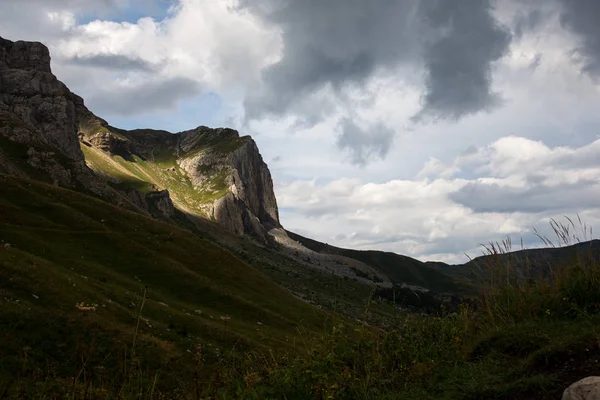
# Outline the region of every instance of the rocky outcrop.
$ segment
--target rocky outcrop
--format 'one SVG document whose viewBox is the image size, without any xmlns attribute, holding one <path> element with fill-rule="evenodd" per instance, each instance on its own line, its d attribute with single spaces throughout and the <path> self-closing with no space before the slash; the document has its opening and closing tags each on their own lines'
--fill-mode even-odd
<svg viewBox="0 0 600 400">
<path fill-rule="evenodd" d="M 128 160 L 131 154 L 135 154 L 136 150 L 130 141 L 117 138 L 115 135 L 108 132 L 100 132 L 91 136 L 88 140 L 89 143 L 101 150 L 115 155 L 119 155 Z"/>
<path fill-rule="evenodd" d="M 49 50 L 41 43 L 19 42 L 14 43 L 0 38 L 0 134 L 14 141 L 40 147 L 46 150 L 58 152 L 72 162 L 82 164 L 84 160 L 77 137 L 78 121 L 76 110 L 77 103 L 82 102 L 81 98 L 75 95 L 51 73 Z"/>
<path fill-rule="evenodd" d="M 116 204 L 127 203 L 147 211 L 157 218 L 173 218 L 175 210 L 169 191 L 180 201 L 187 200 L 182 209 L 189 210 L 214 220 L 229 231 L 241 235 L 251 235 L 263 241 L 268 241 L 268 230 L 281 227 L 270 171 L 262 158 L 255 142 L 248 136 L 241 137 L 236 130 L 225 128 L 212 129 L 204 126 L 177 134 L 154 130 L 125 131 L 110 126 L 87 109 L 82 98 L 74 94 L 51 73 L 49 50 L 42 43 L 12 42 L 0 38 L 0 136 L 23 146 L 19 151 L 26 160 L 22 168 L 13 162 L 4 152 L 0 152 L 0 171 L 23 171 L 28 168 L 43 172 L 49 181 L 61 186 L 82 187 Z M 127 187 L 127 183 L 104 170 L 96 174 L 89 169 L 80 147 L 80 142 L 110 155 L 117 155 L 130 162 L 142 160 L 149 163 L 152 171 L 142 177 L 132 175 L 132 180 L 143 184 L 147 180 L 153 191 L 145 195 Z M 120 175 L 131 173 L 125 165 L 113 165 Z M 187 188 L 186 179 L 193 188 L 192 194 Z M 108 156 L 106 162 L 113 162 Z"/>
<path fill-rule="evenodd" d="M 150 192 L 145 195 L 145 199 L 148 206 L 149 211 L 153 217 L 163 219 L 168 219 L 172 218 L 175 214 L 175 209 L 168 190 L 164 190 L 162 191 Z"/>
<path fill-rule="evenodd" d="M 50 63 L 51 59 L 48 47 L 36 42 L 13 42 L 0 37 L 0 172 L 45 179 L 57 185 L 82 189 L 95 194 L 113 203 L 126 208 L 136 208 L 136 202 L 131 200 L 127 195 L 111 188 L 106 182 L 87 167 L 80 145 L 80 126 L 109 126 L 106 122 L 95 116 L 85 107 L 83 99 L 73 93 L 52 74 Z M 104 139 L 108 149 L 119 152 L 119 144 L 104 136 L 97 139 L 96 144 L 100 145 Z M 163 199 L 157 203 L 157 210 L 168 210 L 168 203 Z"/>
<path fill-rule="evenodd" d="M 240 137 L 237 131 L 230 129 L 214 129 L 200 127 L 195 130 L 182 133 L 179 145 L 179 152 L 183 155 L 178 161 L 179 166 L 186 171 L 192 182 L 198 188 L 207 187 L 214 192 L 224 191 L 224 195 L 214 201 L 210 210 L 210 217 L 229 230 L 238 234 L 247 234 L 266 240 L 268 230 L 281 227 L 271 174 L 253 139 L 248 136 Z"/>
</svg>

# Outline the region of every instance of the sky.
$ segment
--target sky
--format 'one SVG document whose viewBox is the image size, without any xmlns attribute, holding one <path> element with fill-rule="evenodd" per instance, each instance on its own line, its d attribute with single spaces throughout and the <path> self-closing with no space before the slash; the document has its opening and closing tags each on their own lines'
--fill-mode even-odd
<svg viewBox="0 0 600 400">
<path fill-rule="evenodd" d="M 201 125 L 231 127 L 254 137 L 273 176 L 282 224 L 289 230 L 341 247 L 392 251 L 425 260 L 459 263 L 481 254 L 483 244 L 509 238 L 530 248 L 542 245 L 534 232 L 550 235 L 550 217 L 566 223 L 565 215 L 575 221 L 573 233 L 581 239 L 595 237 L 575 219 L 593 227 L 600 221 L 600 4 L 597 0 L 7 0 L 0 0 L 0 35 L 6 39 L 41 41 L 51 48 L 53 72 L 76 93 L 84 97 L 90 110 L 120 128 L 153 128 L 179 132 Z"/>
</svg>

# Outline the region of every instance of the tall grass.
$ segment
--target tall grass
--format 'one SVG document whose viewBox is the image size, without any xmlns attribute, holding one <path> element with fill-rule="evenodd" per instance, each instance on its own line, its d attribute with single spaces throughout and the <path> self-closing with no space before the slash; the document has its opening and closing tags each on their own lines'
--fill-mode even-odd
<svg viewBox="0 0 600 400">
<path fill-rule="evenodd" d="M 590 241 L 588 245 L 581 245 L 592 237 L 592 229 L 578 219 L 579 225 L 575 224 L 572 219 L 565 217 L 565 223 L 550 219 L 550 225 L 556 237 L 554 241 L 534 231 L 548 249 L 576 245 L 580 245 L 572 250 L 567 257 L 560 259 L 555 258 L 543 259 L 537 258 L 534 252 L 521 251 L 521 257 L 510 253 L 513 247 L 509 238 L 499 243 L 491 243 L 484 246 L 486 254 L 480 266 L 482 289 L 479 301 L 490 323 L 495 326 L 511 324 L 538 317 L 567 317 L 585 316 L 598 311 L 600 304 L 600 264 Z"/>
</svg>

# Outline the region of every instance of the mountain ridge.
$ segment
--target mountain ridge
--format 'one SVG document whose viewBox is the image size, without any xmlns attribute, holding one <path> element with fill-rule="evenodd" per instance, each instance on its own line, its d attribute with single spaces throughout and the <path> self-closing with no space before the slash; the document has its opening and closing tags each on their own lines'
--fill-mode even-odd
<svg viewBox="0 0 600 400">
<path fill-rule="evenodd" d="M 269 257 L 279 257 L 296 266 L 297 284 L 285 286 L 296 294 L 299 286 L 309 290 L 299 277 L 313 274 L 299 269 L 311 269 L 322 276 L 327 274 L 383 289 L 391 289 L 398 285 L 407 285 L 415 290 L 460 291 L 446 276 L 409 257 L 396 255 L 384 262 L 380 260 L 379 252 L 372 252 L 372 258 L 363 258 L 362 253 L 336 254 L 311 250 L 305 241 L 292 239 L 281 225 L 270 171 L 253 139 L 229 128 L 210 128 L 203 126 L 175 133 L 162 130 L 144 129 L 126 130 L 114 127 L 86 107 L 83 99 L 72 92 L 52 74 L 49 49 L 37 42 L 13 42 L 2 39 L 0 48 L 0 172 L 37 179 L 97 196 L 111 203 L 186 227 L 202 236 L 211 237 L 222 245 L 243 249 L 245 245 L 220 232 L 211 223 L 236 236 L 246 238 L 270 249 Z M 246 257 L 259 259 L 245 250 L 238 251 Z M 287 267 L 277 266 L 282 272 Z M 303 293 L 301 297 L 313 297 Z"/>
<path fill-rule="evenodd" d="M 0 136 L 25 146 L 26 160 L 15 163 L 5 152 L 0 152 L 0 170 L 23 176 L 31 175 L 23 170 L 32 168 L 47 175 L 52 183 L 68 187 L 82 186 L 113 203 L 137 207 L 157 217 L 169 219 L 174 214 L 172 194 L 177 205 L 209 218 L 238 235 L 248 234 L 265 243 L 268 230 L 281 227 L 270 173 L 260 154 L 255 142 L 248 136 L 240 137 L 238 132 L 228 128 L 212 129 L 203 126 L 176 134 L 157 130 L 144 130 L 127 131 L 113 127 L 86 108 L 83 98 L 74 94 L 52 74 L 50 53 L 47 47 L 37 42 L 13 42 L 0 38 L 0 92 L 5 93 L 0 109 Z M 96 163 L 88 161 L 94 148 L 128 162 L 154 160 L 155 156 L 164 156 L 170 170 L 164 172 L 182 172 L 179 179 L 186 188 L 182 192 L 200 192 L 195 199 L 177 191 L 162 185 L 163 171 L 131 171 L 131 165 L 112 164 L 101 154 L 96 154 Z M 106 171 L 112 169 L 120 172 L 116 177 Z M 110 164 L 102 169 L 102 158 Z M 90 165 L 97 174 L 91 174 Z M 185 157 L 181 160 L 180 151 Z"/>
</svg>

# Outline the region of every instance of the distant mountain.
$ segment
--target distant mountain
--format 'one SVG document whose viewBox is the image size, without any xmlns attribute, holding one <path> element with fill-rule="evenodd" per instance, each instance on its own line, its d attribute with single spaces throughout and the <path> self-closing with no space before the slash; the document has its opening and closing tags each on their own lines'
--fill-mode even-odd
<svg viewBox="0 0 600 400">
<path fill-rule="evenodd" d="M 600 240 L 591 240 L 567 246 L 532 249 L 527 249 L 501 254 L 480 256 L 462 265 L 452 265 L 436 262 L 428 262 L 427 265 L 456 279 L 468 279 L 474 283 L 489 277 L 492 272 L 500 266 L 521 277 L 539 277 L 547 275 L 553 269 L 579 262 L 585 263 L 594 260 L 600 260 Z"/>
<path fill-rule="evenodd" d="M 363 251 L 340 248 L 319 242 L 302 236 L 289 231 L 287 231 L 290 238 L 299 242 L 306 247 L 318 253 L 341 256 L 356 260 L 370 266 L 380 273 L 388 277 L 393 284 L 400 285 L 404 284 L 414 286 L 417 288 L 427 289 L 438 293 L 449 292 L 460 292 L 462 288 L 448 276 L 420 261 L 409 257 L 389 252 L 377 251 Z"/>
</svg>

